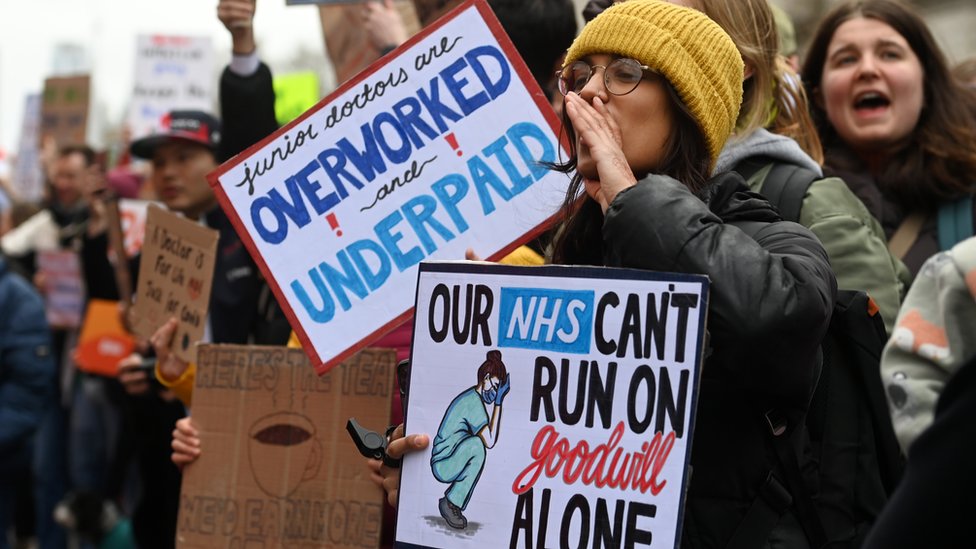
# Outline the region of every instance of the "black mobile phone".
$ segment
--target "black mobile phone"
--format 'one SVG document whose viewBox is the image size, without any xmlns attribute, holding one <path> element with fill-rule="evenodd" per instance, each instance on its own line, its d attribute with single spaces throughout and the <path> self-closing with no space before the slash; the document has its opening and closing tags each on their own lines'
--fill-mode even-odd
<svg viewBox="0 0 976 549">
<path fill-rule="evenodd" d="M 155 375 L 156 357 L 145 357 L 135 368 L 139 370 L 145 371 L 148 375 L 153 376 Z"/>
<path fill-rule="evenodd" d="M 386 435 L 367 429 L 359 424 L 355 418 L 349 418 L 346 428 L 361 454 L 365 457 L 373 459 L 384 459 L 390 428 Z M 406 389 L 408 385 L 410 361 L 405 359 L 399 362 L 396 368 L 396 380 L 401 399 L 401 405 L 405 415 L 406 405 Z"/>
</svg>

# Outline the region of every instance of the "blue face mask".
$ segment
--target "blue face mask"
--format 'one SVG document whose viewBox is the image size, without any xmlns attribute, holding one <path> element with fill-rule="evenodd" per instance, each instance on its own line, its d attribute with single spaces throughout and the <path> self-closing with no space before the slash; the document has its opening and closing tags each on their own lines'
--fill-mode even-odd
<svg viewBox="0 0 976 549">
<path fill-rule="evenodd" d="M 486 390 L 483 390 L 481 396 L 483 400 L 486 404 L 490 404 L 494 403 L 497 393 L 497 388 L 491 388 Z"/>
</svg>

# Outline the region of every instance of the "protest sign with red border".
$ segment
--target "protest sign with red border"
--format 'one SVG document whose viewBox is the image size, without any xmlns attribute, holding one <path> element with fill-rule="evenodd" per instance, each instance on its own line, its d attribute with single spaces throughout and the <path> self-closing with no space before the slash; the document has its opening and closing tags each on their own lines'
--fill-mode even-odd
<svg viewBox="0 0 976 549">
<path fill-rule="evenodd" d="M 344 85 L 300 117 L 208 175 L 219 201 L 265 276 L 317 370 L 323 372 L 410 318 L 417 266 L 422 259 L 462 259 L 468 247 L 487 259 L 499 259 L 545 230 L 564 197 L 569 178 L 544 166 L 567 157 L 555 113 L 484 0 L 473 0 L 457 8 Z"/>
</svg>

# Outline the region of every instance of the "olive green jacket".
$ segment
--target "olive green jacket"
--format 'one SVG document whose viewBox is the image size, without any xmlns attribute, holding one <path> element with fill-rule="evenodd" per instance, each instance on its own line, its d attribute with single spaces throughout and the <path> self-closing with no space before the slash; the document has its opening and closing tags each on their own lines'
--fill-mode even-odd
<svg viewBox="0 0 976 549">
<path fill-rule="evenodd" d="M 892 332 L 902 298 L 911 282 L 911 276 L 902 262 L 890 254 L 882 227 L 841 179 L 830 177 L 816 180 L 811 184 L 803 201 L 798 222 L 812 231 L 819 239 L 827 252 L 839 289 L 866 291 L 878 306 L 888 333 Z M 759 156 L 772 158 L 776 161 L 798 165 L 822 174 L 820 168 L 791 139 L 760 130 L 744 139 L 731 140 L 722 151 L 716 171 L 730 170 L 748 158 Z M 771 163 L 753 174 L 747 182 L 751 190 L 759 192 L 773 165 Z"/>
</svg>

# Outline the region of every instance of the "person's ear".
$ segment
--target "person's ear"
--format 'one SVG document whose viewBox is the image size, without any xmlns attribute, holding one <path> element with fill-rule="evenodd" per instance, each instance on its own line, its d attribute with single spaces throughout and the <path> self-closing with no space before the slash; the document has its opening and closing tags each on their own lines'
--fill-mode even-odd
<svg viewBox="0 0 976 549">
<path fill-rule="evenodd" d="M 744 59 L 743 83 L 747 81 L 753 76 L 755 72 L 755 68 L 753 64 L 749 61 Z"/>
</svg>

